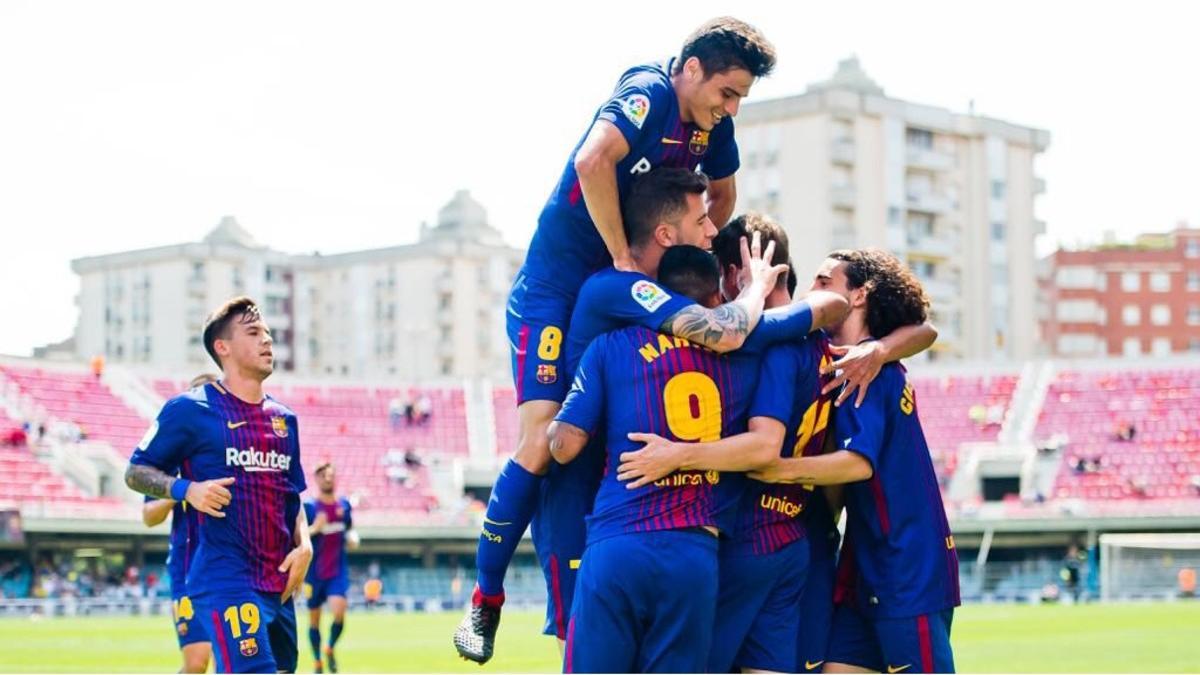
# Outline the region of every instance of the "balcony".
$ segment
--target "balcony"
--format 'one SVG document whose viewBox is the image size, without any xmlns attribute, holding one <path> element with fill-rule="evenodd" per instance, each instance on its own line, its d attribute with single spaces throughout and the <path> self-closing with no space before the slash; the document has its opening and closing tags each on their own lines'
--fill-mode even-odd
<svg viewBox="0 0 1200 675">
<path fill-rule="evenodd" d="M 958 290 L 956 285 L 950 282 L 937 279 L 922 279 L 921 282 L 927 294 L 933 302 L 942 304 L 955 302 L 958 296 Z"/>
<path fill-rule="evenodd" d="M 847 139 L 836 139 L 832 141 L 830 152 L 832 161 L 839 164 L 852 165 L 855 160 L 856 149 L 853 140 Z"/>
<path fill-rule="evenodd" d="M 1040 177 L 1035 177 L 1033 185 L 1035 195 L 1045 194 L 1046 190 L 1046 180 Z"/>
<path fill-rule="evenodd" d="M 950 211 L 951 206 L 948 198 L 942 195 L 929 192 L 923 192 L 915 193 L 911 192 L 907 194 L 907 206 L 909 210 L 935 214 L 944 214 Z"/>
<path fill-rule="evenodd" d="M 926 236 L 910 236 L 907 241 L 909 254 L 914 254 L 936 258 L 950 258 L 954 253 L 958 244 L 957 239 L 946 237 Z"/>
<path fill-rule="evenodd" d="M 953 167 L 953 157 L 930 149 L 908 146 L 906 152 L 906 161 L 908 166 L 912 168 L 930 171 L 947 171 Z"/>
<path fill-rule="evenodd" d="M 853 186 L 849 185 L 836 185 L 831 187 L 830 196 L 832 205 L 836 208 L 854 209 L 855 204 L 855 190 Z"/>
</svg>

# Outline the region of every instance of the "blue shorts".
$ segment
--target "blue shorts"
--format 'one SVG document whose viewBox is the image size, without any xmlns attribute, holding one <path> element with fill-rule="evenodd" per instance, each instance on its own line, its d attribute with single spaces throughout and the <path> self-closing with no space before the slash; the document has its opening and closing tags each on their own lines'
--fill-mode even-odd
<svg viewBox="0 0 1200 675">
<path fill-rule="evenodd" d="M 248 589 L 213 592 L 193 599 L 198 619 L 203 617 L 211 635 L 217 673 L 253 673 L 294 672 L 298 661 L 298 647 L 295 609 L 292 600 L 282 604 L 278 594 L 259 592 Z"/>
<path fill-rule="evenodd" d="M 506 328 L 510 345 L 517 405 L 534 400 L 546 400 L 562 403 L 571 384 L 570 374 L 566 372 L 565 340 L 575 297 L 529 277 L 522 268 L 509 293 L 506 315 Z"/>
<path fill-rule="evenodd" d="M 796 610 L 806 582 L 809 548 L 807 539 L 802 538 L 771 554 L 755 555 L 744 547 L 723 543 L 719 563 L 719 595 L 707 672 L 722 673 L 751 669 L 790 673 L 796 671 L 796 641 L 802 621 L 808 619 Z"/>
<path fill-rule="evenodd" d="M 538 508 L 531 522 L 532 541 L 544 574 L 547 586 L 547 609 L 543 633 L 564 639 L 571 614 L 577 574 L 586 544 L 586 518 L 591 512 L 603 473 L 604 451 L 602 442 L 597 446 L 593 440 L 574 461 L 565 465 L 552 463 L 548 475 L 541 485 Z"/>
<path fill-rule="evenodd" d="M 583 559 L 565 651 L 564 672 L 597 672 L 606 673 L 646 672 L 703 673 L 707 662 L 717 598 L 718 543 L 715 536 L 700 530 L 668 530 L 620 535 L 589 544 Z"/>
<path fill-rule="evenodd" d="M 187 595 L 172 597 L 173 620 L 179 646 L 181 649 L 190 644 L 205 643 L 209 642 L 209 637 L 204 624 L 196 615 L 192 601 Z"/>
<path fill-rule="evenodd" d="M 802 618 L 798 642 L 797 672 L 820 672 L 826 659 L 834 608 L 833 598 L 837 572 L 837 531 L 833 529 L 828 540 L 822 543 L 810 536 L 810 560 L 807 579 L 799 604 L 799 613 Z"/>
<path fill-rule="evenodd" d="M 348 575 L 344 570 L 342 574 L 327 580 L 319 580 L 315 579 L 310 582 L 306 582 L 304 586 L 304 593 L 309 610 L 321 608 L 330 596 L 346 597 L 349 586 Z"/>
<path fill-rule="evenodd" d="M 893 619 L 869 619 L 851 605 L 841 604 L 835 610 L 827 662 L 848 664 L 890 673 L 955 673 L 950 637 L 953 609 L 912 617 Z"/>
</svg>

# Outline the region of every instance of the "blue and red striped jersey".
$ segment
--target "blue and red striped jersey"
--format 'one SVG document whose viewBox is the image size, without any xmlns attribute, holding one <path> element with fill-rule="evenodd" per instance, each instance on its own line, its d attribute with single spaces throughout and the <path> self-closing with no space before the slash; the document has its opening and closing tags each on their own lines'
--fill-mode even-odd
<svg viewBox="0 0 1200 675">
<path fill-rule="evenodd" d="M 902 366 L 894 363 L 885 365 L 870 387 L 862 406 L 842 405 L 834 412 L 837 448 L 856 452 L 868 460 L 874 469 L 872 478 L 846 485 L 847 541 L 854 541 L 851 566 L 857 576 L 853 581 L 854 601 L 867 616 L 883 618 L 902 618 L 939 611 L 960 605 L 957 553 L 944 508 L 937 478 L 918 416 L 916 396 Z"/>
<path fill-rule="evenodd" d="M 328 503 L 320 498 L 305 501 L 304 506 L 308 522 L 312 524 L 318 513 L 324 513 L 326 522 L 319 533 L 312 536 L 313 560 L 307 574 L 307 579 L 310 583 L 317 580 L 323 581 L 339 577 L 348 573 L 346 534 L 352 527 L 351 505 L 346 498 L 340 497 Z"/>
<path fill-rule="evenodd" d="M 283 592 L 288 576 L 277 569 L 293 546 L 294 519 L 300 510 L 299 495 L 306 487 L 301 461 L 296 414 L 269 396 L 256 405 L 240 400 L 217 382 L 193 389 L 168 401 L 130 459 L 131 463 L 152 466 L 172 475 L 177 472 L 196 481 L 233 477 L 231 503 L 223 510 L 225 518 L 216 518 L 198 513 L 198 542 L 187 576 L 188 595 L 195 596 L 218 590 L 251 588 L 263 592 Z"/>
<path fill-rule="evenodd" d="M 748 417 L 770 417 L 785 425 L 784 441 L 779 453 L 783 457 L 813 456 L 822 452 L 832 406 L 833 395 L 821 395 L 821 386 L 831 378 L 822 378 L 818 372 L 822 362 L 831 360 L 826 335 L 818 331 L 802 341 L 777 344 L 768 350 L 762 361 L 758 385 Z M 813 486 L 794 484 L 768 484 L 748 478 L 739 510 L 738 524 L 732 540 L 733 551 L 761 555 L 772 553 L 804 537 L 806 533 L 804 511 L 814 490 Z"/>
<path fill-rule="evenodd" d="M 597 111 L 587 130 L 599 119 L 615 125 L 631 149 L 615 168 L 619 196 L 623 199 L 634 176 L 660 166 L 701 169 L 713 179 L 725 178 L 735 173 L 739 165 L 732 118 L 725 118 L 709 132 L 681 121 L 677 96 L 669 75 L 675 59 L 635 66 L 625 72 L 608 98 Z M 529 247 L 524 267 L 525 274 L 574 296 L 589 275 L 611 264 L 611 258 L 588 212 L 574 165 L 576 154 L 586 135 L 586 131 L 570 154 L 559 180 L 539 216 L 536 230 Z"/>
<path fill-rule="evenodd" d="M 745 416 L 754 388 L 762 349 L 751 346 L 725 355 L 643 327 L 629 327 L 597 337 L 586 350 L 571 389 L 557 418 L 592 434 L 602 431 L 606 441 L 605 471 L 588 524 L 588 542 L 626 533 L 720 525 L 718 485 L 733 476 L 713 471 L 679 471 L 634 491 L 616 477 L 621 453 L 637 449 L 641 445 L 626 439 L 629 432 L 650 432 L 677 441 L 713 441 L 745 430 Z"/>
</svg>

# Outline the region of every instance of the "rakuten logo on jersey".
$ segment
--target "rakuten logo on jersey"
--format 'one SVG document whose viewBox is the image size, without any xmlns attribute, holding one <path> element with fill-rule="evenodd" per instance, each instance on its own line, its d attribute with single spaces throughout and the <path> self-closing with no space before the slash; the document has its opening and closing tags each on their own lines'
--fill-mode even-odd
<svg viewBox="0 0 1200 675">
<path fill-rule="evenodd" d="M 291 455 L 278 453 L 273 450 L 265 452 L 256 450 L 252 447 L 245 450 L 240 450 L 236 448 L 226 448 L 226 465 L 239 467 L 248 472 L 259 472 L 270 471 L 274 472 L 289 471 L 291 460 Z"/>
</svg>

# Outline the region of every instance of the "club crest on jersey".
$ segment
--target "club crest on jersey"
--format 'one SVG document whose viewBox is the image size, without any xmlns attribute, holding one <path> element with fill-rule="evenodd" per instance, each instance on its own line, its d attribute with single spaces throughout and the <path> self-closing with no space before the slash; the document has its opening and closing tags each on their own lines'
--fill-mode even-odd
<svg viewBox="0 0 1200 675">
<path fill-rule="evenodd" d="M 665 292 L 662 288 L 647 280 L 640 280 L 631 287 L 631 293 L 634 300 L 648 312 L 653 312 L 669 300 L 671 296 Z"/>
<path fill-rule="evenodd" d="M 555 364 L 538 364 L 537 368 L 536 377 L 537 382 L 544 384 L 554 384 L 557 380 L 557 369 Z"/>
<path fill-rule="evenodd" d="M 694 130 L 689 141 L 689 151 L 693 154 L 698 155 L 702 155 L 707 151 L 709 140 L 709 132 L 702 130 Z"/>
<path fill-rule="evenodd" d="M 640 94 L 633 94 L 626 98 L 621 105 L 622 111 L 626 118 L 639 129 L 641 129 L 648 114 L 650 107 L 650 102 L 647 96 Z"/>
<path fill-rule="evenodd" d="M 251 637 L 241 640 L 239 643 L 239 650 L 242 656 L 247 657 L 252 657 L 258 654 L 258 647 L 256 638 Z"/>
<path fill-rule="evenodd" d="M 283 438 L 288 437 L 288 430 L 285 417 L 273 416 L 271 419 L 272 429 L 276 436 Z"/>
</svg>

